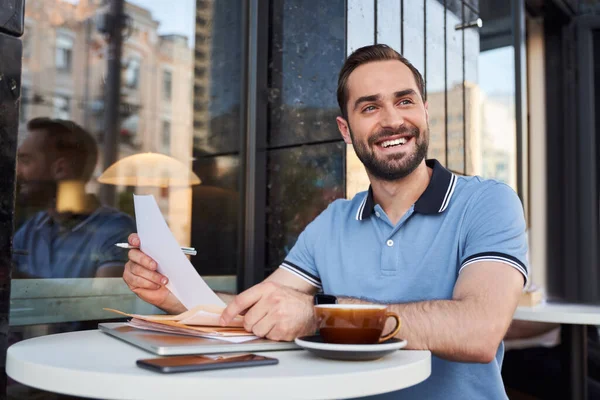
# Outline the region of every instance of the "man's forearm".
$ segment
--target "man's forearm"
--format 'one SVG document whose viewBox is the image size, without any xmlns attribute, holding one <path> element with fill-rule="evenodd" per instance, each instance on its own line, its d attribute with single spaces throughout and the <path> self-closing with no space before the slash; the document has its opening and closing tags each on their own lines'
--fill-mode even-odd
<svg viewBox="0 0 600 400">
<path fill-rule="evenodd" d="M 395 312 L 400 316 L 402 325 L 397 336 L 408 341 L 407 348 L 425 350 L 429 350 L 438 357 L 455 361 L 488 363 L 494 357 L 499 344 L 508 326 L 493 315 L 487 316 L 481 311 L 485 308 L 465 300 L 435 300 L 420 302 L 388 305 L 389 310 Z M 348 298 L 341 298 L 340 303 L 368 303 L 365 301 Z"/>
</svg>

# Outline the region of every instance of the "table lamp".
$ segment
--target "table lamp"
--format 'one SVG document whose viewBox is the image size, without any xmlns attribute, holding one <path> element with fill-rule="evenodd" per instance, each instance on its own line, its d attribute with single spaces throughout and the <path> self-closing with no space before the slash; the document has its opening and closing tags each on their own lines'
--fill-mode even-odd
<svg viewBox="0 0 600 400">
<path fill-rule="evenodd" d="M 98 178 L 98 182 L 106 184 L 129 186 L 147 186 L 164 188 L 177 186 L 184 187 L 195 185 L 199 185 L 201 181 L 197 175 L 188 167 L 177 159 L 161 154 L 148 152 L 150 153 L 141 153 L 126 157 L 114 163 L 101 174 Z"/>
</svg>

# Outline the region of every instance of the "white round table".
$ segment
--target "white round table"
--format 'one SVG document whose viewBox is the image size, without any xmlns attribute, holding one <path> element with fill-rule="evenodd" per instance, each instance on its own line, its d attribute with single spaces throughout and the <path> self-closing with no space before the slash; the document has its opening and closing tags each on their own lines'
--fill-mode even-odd
<svg viewBox="0 0 600 400">
<path fill-rule="evenodd" d="M 554 323 L 580 325 L 600 325 L 600 306 L 587 305 L 570 303 L 544 303 L 533 307 L 518 307 L 515 312 L 514 319 L 521 320 Z"/>
<path fill-rule="evenodd" d="M 226 370 L 173 374 L 159 374 L 139 368 L 135 363 L 137 359 L 152 358 L 156 356 L 98 331 L 82 331 L 47 336 L 26 340 L 10 346 L 7 352 L 6 371 L 10 377 L 26 385 L 52 392 L 85 397 L 108 399 L 199 399 L 203 398 L 312 399 L 351 398 L 388 392 L 402 389 L 424 381 L 431 374 L 431 355 L 429 351 L 400 350 L 375 361 L 359 362 L 334 361 L 318 358 L 303 350 L 258 353 L 279 359 L 279 365 Z"/>
<path fill-rule="evenodd" d="M 518 307 L 513 318 L 519 320 L 562 324 L 562 342 L 567 352 L 566 356 L 569 360 L 568 371 L 570 400 L 587 400 L 587 325 L 600 325 L 600 306 L 569 303 L 544 303 L 533 307 Z"/>
</svg>

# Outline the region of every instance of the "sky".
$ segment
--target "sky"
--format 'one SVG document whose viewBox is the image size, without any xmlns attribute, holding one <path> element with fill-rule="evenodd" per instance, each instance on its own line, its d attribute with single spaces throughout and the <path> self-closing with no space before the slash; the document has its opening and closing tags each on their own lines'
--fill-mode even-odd
<svg viewBox="0 0 600 400">
<path fill-rule="evenodd" d="M 158 32 L 160 35 L 167 34 L 178 34 L 187 36 L 190 47 L 194 47 L 195 31 L 195 0 L 128 0 L 128 2 L 149 10 L 151 12 L 153 19 L 160 22 Z"/>
<path fill-rule="evenodd" d="M 510 94 L 514 95 L 515 91 L 514 74 L 514 48 L 509 46 L 488 51 L 481 53 L 478 60 L 479 81 L 479 85 L 488 95 L 497 94 Z"/>
<path fill-rule="evenodd" d="M 194 47 L 195 31 L 195 0 L 126 0 L 128 2 L 149 10 L 151 12 L 153 19 L 160 22 L 158 33 L 161 35 L 166 34 L 180 34 L 188 37 L 188 41 L 191 47 Z M 62 0 L 76 5 L 80 0 Z"/>
</svg>

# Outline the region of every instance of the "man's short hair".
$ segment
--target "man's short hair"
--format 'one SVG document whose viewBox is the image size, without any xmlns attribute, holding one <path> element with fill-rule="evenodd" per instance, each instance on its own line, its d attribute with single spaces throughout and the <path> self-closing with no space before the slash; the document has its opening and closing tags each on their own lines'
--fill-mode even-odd
<svg viewBox="0 0 600 400">
<path fill-rule="evenodd" d="M 70 165 L 71 171 L 75 179 L 80 179 L 88 182 L 92 176 L 98 160 L 98 149 L 97 144 L 92 135 L 76 123 L 68 120 L 54 119 L 42 117 L 30 120 L 27 125 L 29 131 L 37 130 L 45 132 L 44 141 L 44 147 L 51 152 L 55 152 L 56 157 L 64 157 Z"/>
<path fill-rule="evenodd" d="M 419 91 L 424 102 L 426 97 L 424 80 L 420 72 L 402 55 L 390 47 L 384 44 L 377 44 L 362 47 L 354 51 L 346 60 L 339 74 L 337 92 L 337 99 L 343 117 L 347 120 L 347 113 L 348 91 L 347 83 L 350 75 L 357 67 L 368 63 L 380 61 L 396 60 L 401 62 L 409 68 L 413 74 Z"/>
</svg>

